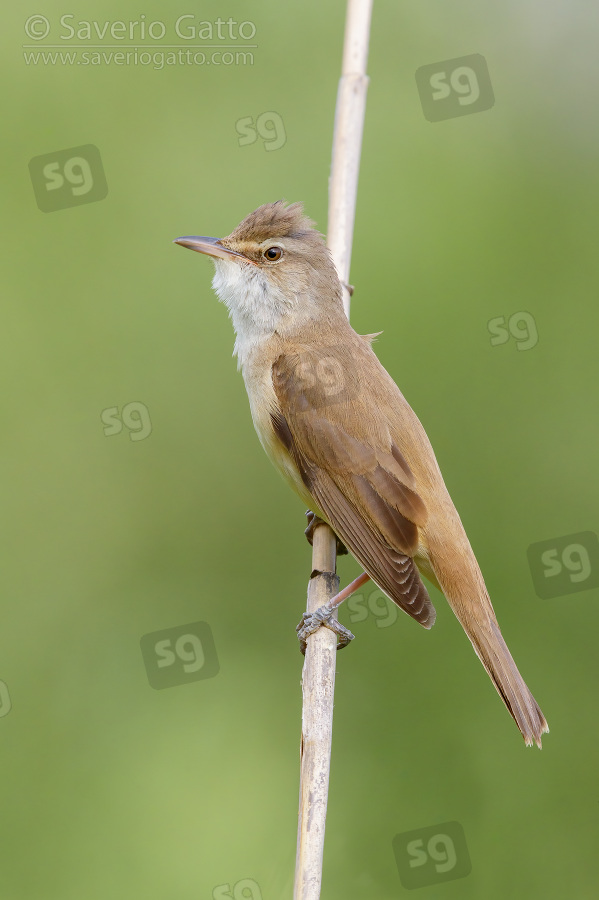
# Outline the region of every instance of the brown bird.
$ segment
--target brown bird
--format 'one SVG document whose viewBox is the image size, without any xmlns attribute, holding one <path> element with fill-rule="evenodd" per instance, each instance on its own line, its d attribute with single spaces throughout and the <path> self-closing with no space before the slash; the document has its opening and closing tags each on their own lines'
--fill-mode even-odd
<svg viewBox="0 0 599 900">
<path fill-rule="evenodd" d="M 520 674 L 505 644 L 480 570 L 458 514 L 446 488 L 431 445 L 421 423 L 371 348 L 373 335 L 359 336 L 351 327 L 343 309 L 341 284 L 323 237 L 305 215 L 301 204 L 278 201 L 255 209 L 227 238 L 181 237 L 175 243 L 211 256 L 215 264 L 214 290 L 227 307 L 236 333 L 235 350 L 246 386 L 255 428 L 266 453 L 308 506 L 329 525 L 361 565 L 366 573 L 304 624 L 303 639 L 322 624 L 344 634 L 345 629 L 330 619 L 331 609 L 369 576 L 395 603 L 427 629 L 434 624 L 435 611 L 420 574 L 443 592 L 527 743 L 541 745 L 541 735 L 549 730 L 544 716 Z"/>
</svg>

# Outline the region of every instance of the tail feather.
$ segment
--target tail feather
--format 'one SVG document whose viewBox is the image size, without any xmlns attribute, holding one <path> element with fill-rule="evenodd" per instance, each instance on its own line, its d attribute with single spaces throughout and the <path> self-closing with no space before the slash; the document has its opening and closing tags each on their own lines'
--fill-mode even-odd
<svg viewBox="0 0 599 900">
<path fill-rule="evenodd" d="M 542 734 L 549 731 L 546 719 L 523 679 L 504 640 L 497 622 L 490 618 L 483 623 L 468 616 L 467 624 L 462 622 L 474 649 L 490 677 L 522 734 L 528 747 L 535 743 L 540 749 Z"/>
<path fill-rule="evenodd" d="M 456 512 L 455 533 L 462 533 L 463 539 L 459 554 L 455 553 L 455 548 L 442 540 L 430 540 L 429 550 L 417 560 L 420 569 L 444 594 L 471 642 L 473 647 L 524 738 L 526 745 L 530 746 L 535 742 L 540 749 L 542 735 L 549 731 L 547 722 L 540 708 L 519 672 L 503 637 L 479 567 L 464 532 Z"/>
</svg>

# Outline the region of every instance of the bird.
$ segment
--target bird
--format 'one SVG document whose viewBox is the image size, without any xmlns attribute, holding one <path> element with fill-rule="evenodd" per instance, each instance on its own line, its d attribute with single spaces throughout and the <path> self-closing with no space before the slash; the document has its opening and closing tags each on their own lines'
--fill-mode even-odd
<svg viewBox="0 0 599 900">
<path fill-rule="evenodd" d="M 183 236 L 173 242 L 211 257 L 215 266 L 212 288 L 228 310 L 235 333 L 234 352 L 245 383 L 255 429 L 267 456 L 320 522 L 325 521 L 365 571 L 354 584 L 370 579 L 398 606 L 427 630 L 433 626 L 436 614 L 422 575 L 445 596 L 528 746 L 541 743 L 542 734 L 549 732 L 546 719 L 523 679 L 504 640 L 482 574 L 460 518 L 447 489 L 425 429 L 372 348 L 374 335 L 359 335 L 351 326 L 343 308 L 343 288 L 325 239 L 300 204 L 279 200 L 257 207 L 226 238 Z M 330 618 L 335 602 L 304 621 L 303 639 L 323 624 L 341 633 L 345 631 Z M 351 585 L 337 596 L 343 598 L 353 589 Z"/>
</svg>

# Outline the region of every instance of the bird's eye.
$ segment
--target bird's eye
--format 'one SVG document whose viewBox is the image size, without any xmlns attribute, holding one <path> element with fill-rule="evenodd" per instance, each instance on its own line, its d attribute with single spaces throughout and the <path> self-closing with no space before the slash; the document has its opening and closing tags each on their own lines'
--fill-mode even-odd
<svg viewBox="0 0 599 900">
<path fill-rule="evenodd" d="M 272 246 L 265 250 L 263 254 L 264 258 L 270 261 L 275 261 L 279 260 L 283 256 L 283 252 L 282 248 L 277 246 Z"/>
</svg>

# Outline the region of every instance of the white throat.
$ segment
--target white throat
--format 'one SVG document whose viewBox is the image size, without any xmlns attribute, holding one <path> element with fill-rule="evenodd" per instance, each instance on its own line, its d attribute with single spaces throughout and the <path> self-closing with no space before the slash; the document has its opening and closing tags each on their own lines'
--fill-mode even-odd
<svg viewBox="0 0 599 900">
<path fill-rule="evenodd" d="M 289 315 L 295 305 L 296 295 L 288 297 L 278 288 L 271 283 L 259 268 L 247 265 L 243 266 L 236 262 L 222 259 L 214 259 L 216 271 L 212 283 L 212 287 L 221 301 L 227 306 L 236 336 L 233 354 L 238 357 L 238 366 L 242 369 L 251 350 L 259 343 L 272 335 Z"/>
</svg>

